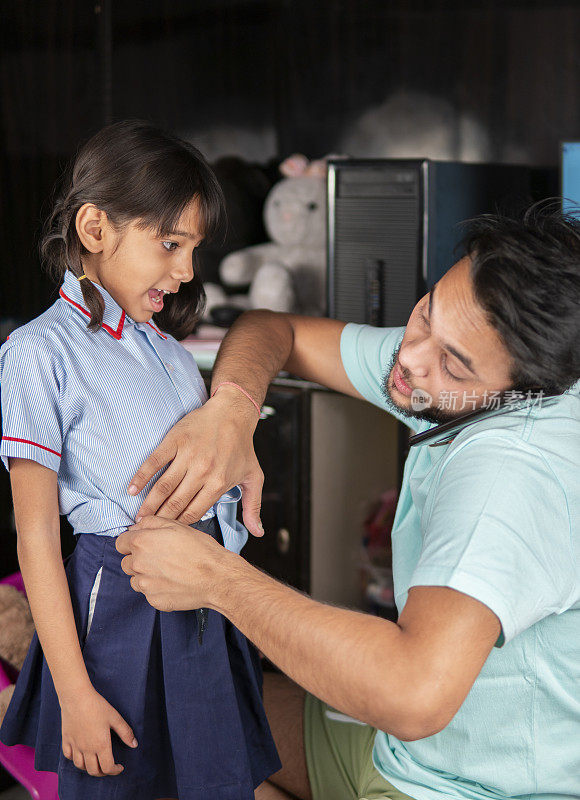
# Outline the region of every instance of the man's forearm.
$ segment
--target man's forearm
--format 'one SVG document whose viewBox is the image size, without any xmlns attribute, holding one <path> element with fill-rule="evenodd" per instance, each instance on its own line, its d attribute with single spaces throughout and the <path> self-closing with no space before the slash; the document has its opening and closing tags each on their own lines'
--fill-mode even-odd
<svg viewBox="0 0 580 800">
<path fill-rule="evenodd" d="M 223 548 L 211 537 L 161 517 L 148 517 L 118 537 L 116 547 L 125 557 L 121 563 L 135 590 L 143 592 L 152 606 L 164 612 L 211 607 L 228 618 L 292 679 L 339 710 L 402 739 L 416 739 L 435 734 L 448 724 L 465 700 L 499 636 L 501 626 L 498 617 L 486 605 L 468 595 L 445 586 L 413 586 L 396 624 L 376 617 L 316 602 L 254 568 L 240 556 Z"/>
<path fill-rule="evenodd" d="M 232 557 L 228 577 L 220 581 L 216 606 L 220 612 L 229 618 L 267 657 L 296 682 L 310 692 L 346 714 L 405 739 L 419 738 L 427 735 L 425 727 L 429 725 L 429 706 L 421 700 L 421 665 L 413 661 L 404 632 L 394 623 L 365 614 L 320 603 L 280 583 L 237 557 Z"/>
<path fill-rule="evenodd" d="M 285 315 L 264 310 L 247 312 L 237 320 L 224 339 L 217 357 L 212 376 L 212 390 L 225 381 L 231 381 L 239 384 L 261 405 L 264 399 L 269 385 L 286 363 L 292 350 L 293 342 L 293 329 Z"/>
</svg>

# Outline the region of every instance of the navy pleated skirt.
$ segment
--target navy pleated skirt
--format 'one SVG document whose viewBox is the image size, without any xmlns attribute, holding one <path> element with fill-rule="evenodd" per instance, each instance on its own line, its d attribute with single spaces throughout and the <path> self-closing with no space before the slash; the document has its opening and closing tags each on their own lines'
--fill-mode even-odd
<svg viewBox="0 0 580 800">
<path fill-rule="evenodd" d="M 82 533 L 66 568 L 72 603 L 85 663 L 94 688 L 119 712 L 132 728 L 139 744 L 137 749 L 129 748 L 111 731 L 114 760 L 125 767 L 120 776 L 91 777 L 62 755 L 60 707 L 52 679 L 35 634 L 0 732 L 0 740 L 8 745 L 24 744 L 35 748 L 35 769 L 58 773 L 59 800 L 153 800 L 167 797 L 182 800 L 253 800 L 255 787 L 281 767 L 263 708 L 261 666 L 254 646 L 226 619 L 211 609 L 201 646 L 199 642 L 195 611 L 158 612 L 149 605 L 144 596 L 131 590 L 128 576 L 122 571 L 114 538 Z M 87 635 L 91 591 L 100 567 L 102 571 L 93 618 Z M 216 519 L 194 525 L 222 541 Z"/>
</svg>

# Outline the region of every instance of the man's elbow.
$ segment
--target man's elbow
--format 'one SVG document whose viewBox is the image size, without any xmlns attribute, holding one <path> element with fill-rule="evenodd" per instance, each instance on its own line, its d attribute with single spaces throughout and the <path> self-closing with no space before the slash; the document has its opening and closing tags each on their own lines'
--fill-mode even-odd
<svg viewBox="0 0 580 800">
<path fill-rule="evenodd" d="M 406 700 L 402 699 L 394 719 L 392 712 L 384 714 L 384 724 L 376 726 L 403 741 L 415 741 L 435 735 L 444 729 L 452 720 L 456 712 L 449 704 L 442 702 L 441 696 L 434 696 L 430 693 L 416 690 L 411 697 Z"/>
<path fill-rule="evenodd" d="M 403 741 L 415 741 L 435 735 L 444 729 L 450 720 L 444 723 L 439 723 L 435 724 L 427 718 L 419 719 L 402 725 L 400 730 L 392 732 L 394 736 Z"/>
</svg>

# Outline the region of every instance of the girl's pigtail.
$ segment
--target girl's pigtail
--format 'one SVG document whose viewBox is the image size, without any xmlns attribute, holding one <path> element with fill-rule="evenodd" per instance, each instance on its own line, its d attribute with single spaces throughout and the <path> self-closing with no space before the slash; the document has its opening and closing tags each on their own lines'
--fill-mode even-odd
<svg viewBox="0 0 580 800">
<path fill-rule="evenodd" d="M 88 310 L 91 316 L 88 324 L 89 330 L 98 330 L 102 324 L 105 307 L 103 298 L 101 294 L 92 282 L 88 278 L 84 278 L 80 283 L 83 296 Z M 75 276 L 78 278 L 82 272 Z"/>
<path fill-rule="evenodd" d="M 52 212 L 45 225 L 40 245 L 40 254 L 47 270 L 57 282 L 61 282 L 69 269 L 77 279 L 83 274 L 83 270 L 81 257 L 84 249 L 76 231 L 75 222 L 77 213 L 82 204 L 72 187 L 68 193 L 57 198 Z M 102 325 L 104 310 L 104 302 L 101 294 L 89 279 L 85 278 L 80 283 L 83 296 L 90 315 L 89 329 L 98 330 Z"/>
</svg>

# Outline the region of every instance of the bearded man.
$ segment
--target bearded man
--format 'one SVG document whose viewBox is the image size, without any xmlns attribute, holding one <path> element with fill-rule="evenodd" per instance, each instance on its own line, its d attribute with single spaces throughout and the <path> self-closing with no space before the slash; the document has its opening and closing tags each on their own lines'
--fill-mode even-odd
<svg viewBox="0 0 580 800">
<path fill-rule="evenodd" d="M 216 396 L 177 425 L 134 478 L 137 492 L 164 464 L 172 463 L 143 504 L 143 520 L 117 540 L 133 587 L 161 610 L 208 607 L 229 617 L 284 674 L 265 676 L 265 705 L 284 768 L 256 790 L 256 797 L 328 800 L 383 798 L 498 800 L 506 797 L 566 800 L 580 795 L 580 235 L 580 224 L 546 204 L 530 208 L 521 218 L 486 216 L 476 219 L 465 242 L 465 254 L 415 306 L 405 329 L 387 329 L 260 311 L 245 314 L 225 338 L 212 377 Z M 189 527 L 234 483 L 244 490 L 244 521 L 251 532 L 260 536 L 259 505 L 262 478 L 251 441 L 269 382 L 282 370 L 380 406 L 421 433 L 477 407 L 491 411 L 445 439 L 414 445 L 408 455 L 392 536 L 395 598 L 399 614 L 397 623 L 316 602 L 273 579 Z M 491 413 L 493 402 L 523 396 L 526 402 L 501 415 Z"/>
</svg>

